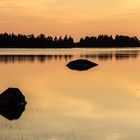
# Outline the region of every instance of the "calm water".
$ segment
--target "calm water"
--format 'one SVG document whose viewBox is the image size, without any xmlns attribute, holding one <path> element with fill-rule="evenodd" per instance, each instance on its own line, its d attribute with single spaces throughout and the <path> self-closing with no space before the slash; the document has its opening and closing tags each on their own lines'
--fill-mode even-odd
<svg viewBox="0 0 140 140">
<path fill-rule="evenodd" d="M 3 49 L 0 52 L 0 93 L 9 87 L 18 87 L 22 91 L 26 98 L 27 103 L 26 108 L 21 117 L 18 120 L 10 121 L 0 115 L 0 140 L 140 140 L 140 77 L 140 49 L 83 49 L 74 49 L 42 50 L 27 50 L 25 49 L 21 50 L 13 49 L 9 50 Z M 85 58 L 99 64 L 99 66 L 83 72 L 73 71 L 66 67 L 67 62 L 78 58 Z"/>
</svg>

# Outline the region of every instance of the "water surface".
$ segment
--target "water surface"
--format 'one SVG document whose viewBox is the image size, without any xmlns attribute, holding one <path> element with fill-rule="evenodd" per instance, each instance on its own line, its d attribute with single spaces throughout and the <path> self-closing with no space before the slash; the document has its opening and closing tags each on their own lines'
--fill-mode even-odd
<svg viewBox="0 0 140 140">
<path fill-rule="evenodd" d="M 139 140 L 140 138 L 140 92 L 140 49 L 136 49 L 56 49 L 19 49 L 4 49 L 0 50 L 0 74 L 1 78 L 0 89 L 0 93 L 9 87 L 18 87 L 22 91 L 26 98 L 27 102 L 26 108 L 19 120 L 10 121 L 0 115 L 0 139 L 3 140 Z M 97 67 L 81 72 L 69 70 L 66 66 L 67 63 L 78 58 L 84 58 L 99 64 Z"/>
</svg>

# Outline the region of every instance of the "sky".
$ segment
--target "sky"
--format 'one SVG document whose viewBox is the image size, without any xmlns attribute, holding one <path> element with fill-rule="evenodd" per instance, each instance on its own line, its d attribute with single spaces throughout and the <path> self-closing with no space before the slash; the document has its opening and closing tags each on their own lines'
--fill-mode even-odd
<svg viewBox="0 0 140 140">
<path fill-rule="evenodd" d="M 112 35 L 120 34 L 133 36 L 135 35 L 140 38 L 140 33 L 139 35 L 140 27 L 140 0 L 93 0 L 42 0 L 0 0 L 0 32 L 16 33 L 29 34 L 33 34 L 37 35 L 41 33 L 48 35 L 54 36 L 67 35 L 71 35 L 76 41 L 81 37 L 88 35 L 90 36 L 93 35 L 105 34 Z"/>
</svg>

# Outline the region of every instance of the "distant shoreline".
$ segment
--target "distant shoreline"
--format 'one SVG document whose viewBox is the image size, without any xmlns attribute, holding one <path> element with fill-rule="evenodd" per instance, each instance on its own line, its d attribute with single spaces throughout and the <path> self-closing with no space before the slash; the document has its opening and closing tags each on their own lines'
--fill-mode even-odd
<svg viewBox="0 0 140 140">
<path fill-rule="evenodd" d="M 44 47 L 38 46 L 33 46 L 35 47 L 31 46 L 4 46 L 6 47 L 0 46 L 0 50 L 3 49 L 133 49 L 140 48 L 140 46 L 136 46 L 130 47 L 126 46 L 128 47 L 120 47 L 122 46 L 116 47 L 52 47 L 42 46 Z"/>
<path fill-rule="evenodd" d="M 23 48 L 28 49 L 26 48 L 33 49 L 39 49 L 48 48 L 46 49 L 52 48 L 56 49 L 57 47 L 58 49 L 65 48 L 88 48 L 133 48 L 140 47 L 140 40 L 135 36 L 131 37 L 122 35 L 116 35 L 114 38 L 110 35 L 100 35 L 96 37 L 97 36 L 87 36 L 83 38 L 81 38 L 78 42 L 74 42 L 74 40 L 70 35 L 68 38 L 67 34 L 65 37 L 55 37 L 47 36 L 47 37 L 43 34 L 41 34 L 35 37 L 35 35 L 33 34 L 29 35 L 17 34 L 11 33 L 13 34 L 4 33 L 0 33 L 0 48 Z"/>
</svg>

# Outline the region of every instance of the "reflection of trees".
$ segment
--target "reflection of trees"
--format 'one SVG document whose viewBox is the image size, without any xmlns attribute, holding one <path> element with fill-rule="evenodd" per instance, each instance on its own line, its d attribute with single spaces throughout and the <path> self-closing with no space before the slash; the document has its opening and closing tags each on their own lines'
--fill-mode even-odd
<svg viewBox="0 0 140 140">
<path fill-rule="evenodd" d="M 135 50 L 131 51 L 117 51 L 114 55 L 115 59 L 117 60 L 130 59 L 130 58 L 133 59 L 137 58 L 139 54 L 139 51 Z"/>
<path fill-rule="evenodd" d="M 17 62 L 19 63 L 28 61 L 29 62 L 33 63 L 35 61 L 39 61 L 40 63 L 44 63 L 46 61 L 51 61 L 56 60 L 54 61 L 61 60 L 66 60 L 64 61 L 71 60 L 73 57 L 73 55 L 0 55 L 0 63 L 13 63 Z"/>
<path fill-rule="evenodd" d="M 119 51 L 121 52 L 109 53 L 100 53 L 90 54 L 80 55 L 81 58 L 92 59 L 97 59 L 102 61 L 111 60 L 114 58 L 114 59 L 119 60 L 127 59 L 132 58 L 133 59 L 138 57 L 139 53 L 138 51 L 127 51 L 123 52 Z"/>
<path fill-rule="evenodd" d="M 98 53 L 100 54 L 96 54 L 86 55 L 81 55 L 82 58 L 90 59 L 88 58 L 94 59 L 95 58 L 103 61 L 106 60 L 112 59 L 113 55 L 114 54 L 106 54 Z"/>
<path fill-rule="evenodd" d="M 13 63 L 17 62 L 19 63 L 28 62 L 35 63 L 33 62 L 37 61 L 41 63 L 45 63 L 47 61 L 68 61 L 74 58 L 76 56 L 69 54 L 70 55 L 55 54 L 53 55 L 0 55 L 0 63 Z M 108 52 L 97 52 L 90 54 L 86 53 L 88 54 L 82 54 L 79 56 L 80 58 L 93 59 L 97 59 L 101 61 L 105 61 L 114 59 L 119 60 L 130 59 L 128 58 L 134 59 L 138 57 L 139 53 L 139 51 L 135 50 L 137 51 L 124 51 Z"/>
<path fill-rule="evenodd" d="M 137 58 L 138 54 L 115 54 L 116 61 L 117 60 L 119 60 L 133 58 Z"/>
</svg>

